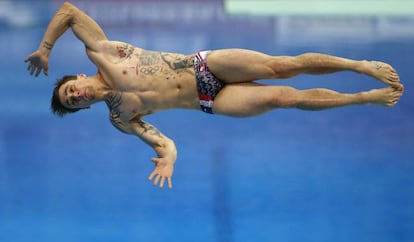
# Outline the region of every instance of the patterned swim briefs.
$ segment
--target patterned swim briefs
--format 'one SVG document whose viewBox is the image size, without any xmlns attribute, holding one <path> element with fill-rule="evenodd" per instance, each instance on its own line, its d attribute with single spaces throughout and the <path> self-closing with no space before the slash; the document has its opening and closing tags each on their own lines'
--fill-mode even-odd
<svg viewBox="0 0 414 242">
<path fill-rule="evenodd" d="M 213 114 L 212 108 L 213 106 L 214 100 L 216 96 L 224 86 L 224 83 L 213 75 L 209 70 L 207 64 L 206 57 L 209 51 L 201 51 L 196 53 L 195 58 L 194 64 L 197 83 L 197 87 L 199 99 L 200 107 L 202 111 L 208 113 Z"/>
</svg>

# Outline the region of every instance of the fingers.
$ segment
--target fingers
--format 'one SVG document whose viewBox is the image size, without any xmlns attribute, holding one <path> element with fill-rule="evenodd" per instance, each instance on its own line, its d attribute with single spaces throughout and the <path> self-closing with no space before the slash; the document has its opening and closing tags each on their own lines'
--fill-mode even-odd
<svg viewBox="0 0 414 242">
<path fill-rule="evenodd" d="M 42 69 L 43 68 L 35 65 L 36 64 L 30 63 L 28 66 L 27 70 L 29 71 L 30 75 L 35 75 L 36 77 L 39 76 L 40 72 L 41 74 Z M 48 71 L 45 68 L 46 72 Z"/>
<path fill-rule="evenodd" d="M 30 73 L 30 75 L 35 75 L 33 76 L 38 77 L 42 71 L 43 68 L 43 72 L 47 77 L 48 75 L 48 70 L 45 68 L 34 66 L 33 64 L 31 65 L 29 65 L 28 70 Z"/>
<path fill-rule="evenodd" d="M 162 189 L 164 185 L 165 181 L 165 177 L 161 177 L 160 185 L 160 189 Z"/>
<path fill-rule="evenodd" d="M 32 55 L 25 59 L 24 62 L 29 64 L 27 70 L 29 71 L 30 75 L 34 75 L 34 76 L 38 77 L 42 71 L 43 69 L 43 73 L 47 76 L 48 76 L 48 63 L 47 59 L 45 60 L 43 60 L 37 56 L 33 54 Z"/>
<path fill-rule="evenodd" d="M 30 68 L 30 75 L 33 75 L 36 69 L 37 68 L 33 65 L 31 65 Z"/>
<path fill-rule="evenodd" d="M 161 176 L 159 175 L 157 175 L 154 180 L 153 185 L 156 186 L 157 186 L 157 185 L 159 182 Z"/>
<path fill-rule="evenodd" d="M 36 72 L 35 76 L 38 77 L 42 70 L 43 69 L 39 68 L 36 70 Z"/>
<path fill-rule="evenodd" d="M 163 188 L 166 182 L 167 182 L 168 188 L 172 189 L 172 180 L 171 175 L 168 175 L 169 172 L 165 172 L 165 169 L 164 171 L 158 166 L 161 161 L 162 163 L 162 159 L 160 158 L 152 158 L 151 161 L 155 164 L 155 168 L 148 178 L 148 180 L 152 181 L 153 179 L 153 185 L 155 186 L 159 186 L 161 190 Z"/>
<path fill-rule="evenodd" d="M 154 171 L 151 174 L 148 178 L 150 181 L 154 179 L 153 184 L 155 186 L 159 186 L 161 190 L 163 188 L 166 180 L 166 177 L 160 175 Z M 171 189 L 172 187 L 172 181 L 171 177 L 169 177 L 167 178 L 168 188 Z"/>
<path fill-rule="evenodd" d="M 47 62 L 43 68 L 44 68 L 44 75 L 48 76 L 48 64 Z"/>
<path fill-rule="evenodd" d="M 148 178 L 148 180 L 152 180 L 155 175 L 159 175 L 155 172 L 157 171 L 153 171 Z"/>
</svg>

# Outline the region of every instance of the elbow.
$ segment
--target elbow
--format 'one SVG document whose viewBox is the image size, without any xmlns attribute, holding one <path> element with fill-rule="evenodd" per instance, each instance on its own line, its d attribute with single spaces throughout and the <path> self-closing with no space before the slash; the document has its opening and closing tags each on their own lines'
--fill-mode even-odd
<svg viewBox="0 0 414 242">
<path fill-rule="evenodd" d="M 158 143 L 158 147 L 165 150 L 173 150 L 171 149 L 175 150 L 176 148 L 175 143 L 170 139 L 165 137 L 163 140 Z"/>
<path fill-rule="evenodd" d="M 75 6 L 72 4 L 72 3 L 65 1 L 62 5 L 63 8 L 71 8 Z"/>
<path fill-rule="evenodd" d="M 164 139 L 156 144 L 155 149 L 158 154 L 162 156 L 163 156 L 166 154 L 174 155 L 176 158 L 177 154 L 177 150 L 175 144 L 172 140 L 168 138 L 164 138 Z"/>
<path fill-rule="evenodd" d="M 69 2 L 64 2 L 61 7 L 60 10 L 60 12 L 64 13 L 70 16 L 73 16 L 76 12 L 77 10 L 78 12 L 78 8 L 76 6 Z"/>
<path fill-rule="evenodd" d="M 74 8 L 74 5 L 69 2 L 64 2 L 61 7 L 60 10 L 63 11 L 69 11 Z"/>
</svg>

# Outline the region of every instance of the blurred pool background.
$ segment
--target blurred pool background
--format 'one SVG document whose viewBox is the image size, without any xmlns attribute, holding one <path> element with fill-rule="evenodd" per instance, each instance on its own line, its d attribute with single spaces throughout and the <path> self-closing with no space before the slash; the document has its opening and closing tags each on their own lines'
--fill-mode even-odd
<svg viewBox="0 0 414 242">
<path fill-rule="evenodd" d="M 405 86 L 405 94 L 398 105 L 392 108 L 372 106 L 349 107 L 319 112 L 306 112 L 295 110 L 278 110 L 256 118 L 239 119 L 208 115 L 201 112 L 177 110 L 158 113 L 146 119 L 175 141 L 179 151 L 173 190 L 159 190 L 146 180 L 153 167 L 149 159 L 154 155 L 153 151 L 135 137 L 123 135 L 111 126 L 105 105 L 94 106 L 90 111 L 77 113 L 61 119 L 50 114 L 49 102 L 54 80 L 64 75 L 80 73 L 94 74 L 96 70 L 86 57 L 82 44 L 69 31 L 56 43 L 50 59 L 50 76 L 35 78 L 28 75 L 23 59 L 37 48 L 48 22 L 63 1 L 38 1 L 0 0 L 1 93 L 0 98 L 0 241 L 8 242 L 159 241 L 216 241 L 221 242 L 248 241 L 367 242 L 414 242 L 414 109 L 412 60 L 414 55 L 414 1 L 406 0 L 392 1 L 298 0 L 294 1 L 200 0 L 109 0 L 71 1 L 98 21 L 110 39 L 126 41 L 143 48 L 189 54 L 203 49 L 248 48 L 274 55 L 295 55 L 305 52 L 320 52 L 357 59 L 381 60 L 392 64 L 398 71 Z M 324 87 L 346 92 L 353 92 L 383 87 L 381 83 L 352 72 L 323 76 L 302 76 L 283 81 L 264 81 L 269 84 L 294 86 L 298 88 Z"/>
</svg>

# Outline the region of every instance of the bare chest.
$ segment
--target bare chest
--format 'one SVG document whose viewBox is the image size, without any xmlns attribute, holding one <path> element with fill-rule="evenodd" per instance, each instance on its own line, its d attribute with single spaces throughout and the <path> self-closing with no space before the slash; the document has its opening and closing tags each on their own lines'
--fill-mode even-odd
<svg viewBox="0 0 414 242">
<path fill-rule="evenodd" d="M 105 101 L 110 111 L 111 118 L 119 119 L 125 122 L 127 122 L 135 117 L 135 116 L 150 113 L 144 106 L 139 95 L 129 92 L 112 91 L 107 97 Z"/>
</svg>

